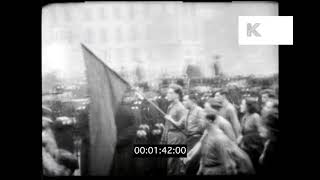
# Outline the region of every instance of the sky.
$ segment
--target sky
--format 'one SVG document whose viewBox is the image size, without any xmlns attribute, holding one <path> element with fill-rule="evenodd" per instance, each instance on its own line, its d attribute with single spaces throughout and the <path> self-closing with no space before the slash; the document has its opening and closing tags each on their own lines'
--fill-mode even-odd
<svg viewBox="0 0 320 180">
<path fill-rule="evenodd" d="M 135 43 L 133 48 L 138 48 L 143 49 L 142 54 L 145 53 L 141 60 L 147 75 L 153 78 L 160 75 L 164 70 L 170 73 L 179 75 L 183 73 L 183 67 L 187 62 L 199 65 L 202 69 L 203 75 L 208 76 L 212 75 L 210 65 L 212 62 L 212 56 L 216 54 L 221 56 L 220 62 L 224 73 L 228 75 L 269 75 L 274 73 L 278 73 L 278 46 L 266 45 L 238 45 L 238 16 L 274 16 L 278 15 L 278 4 L 273 2 L 243 2 L 221 3 L 181 3 L 166 2 L 173 5 L 168 7 L 169 13 L 177 13 L 181 16 L 167 16 L 157 15 L 160 6 L 150 6 L 147 20 L 143 18 L 142 8 L 137 8 L 130 16 L 141 17 L 136 20 L 128 23 L 138 28 L 145 25 L 151 28 L 156 40 L 147 42 Z M 106 10 L 104 16 L 112 15 L 116 7 L 122 6 L 127 8 L 129 3 L 97 3 L 93 4 L 87 3 L 70 3 L 66 4 L 56 4 L 45 6 L 42 11 L 42 70 L 43 74 L 53 71 L 57 71 L 64 78 L 84 77 L 84 65 L 80 43 L 85 42 L 84 31 L 88 26 L 92 29 L 98 29 L 105 23 L 108 29 L 115 27 L 120 23 L 115 20 L 103 22 L 97 20 L 100 15 L 88 15 L 85 9 L 89 7 L 94 12 L 100 12 L 102 6 Z M 121 66 L 131 70 L 138 64 L 131 59 L 131 54 L 124 55 L 128 58 L 120 61 L 114 54 L 117 44 L 114 43 L 109 46 L 104 48 L 105 44 L 101 44 L 97 43 L 93 44 L 87 43 L 89 48 L 101 58 L 106 63 L 118 72 Z M 73 32 L 73 43 L 66 43 L 58 33 L 65 32 Z M 170 39 L 172 37 L 173 41 L 167 42 L 160 48 L 159 43 L 166 39 Z M 191 29 L 197 32 L 195 36 L 189 37 Z M 173 12 L 173 7 L 180 6 L 179 12 Z M 191 13 L 197 11 L 195 16 L 189 17 Z M 90 21 L 84 21 L 82 17 L 89 18 Z M 182 24 L 177 29 L 176 23 Z M 110 54 L 104 51 L 110 49 Z M 62 14 L 66 19 L 61 18 Z"/>
</svg>

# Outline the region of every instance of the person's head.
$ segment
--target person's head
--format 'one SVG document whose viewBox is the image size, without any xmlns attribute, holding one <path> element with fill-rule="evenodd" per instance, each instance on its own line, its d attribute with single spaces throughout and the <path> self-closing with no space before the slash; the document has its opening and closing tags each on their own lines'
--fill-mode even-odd
<svg viewBox="0 0 320 180">
<path fill-rule="evenodd" d="M 213 110 L 214 111 L 207 110 L 206 113 L 205 117 L 206 121 L 207 122 L 205 122 L 207 126 L 206 126 L 207 128 L 209 124 L 211 124 L 216 120 L 217 116 L 216 112 Z"/>
<path fill-rule="evenodd" d="M 246 97 L 248 98 L 244 98 L 241 102 L 240 107 L 240 112 L 245 113 L 253 114 L 254 113 L 258 113 L 259 111 L 258 107 L 258 103 L 256 99 L 252 97 Z"/>
<path fill-rule="evenodd" d="M 48 117 L 44 117 L 43 115 L 42 120 L 42 130 L 44 130 L 48 128 L 49 128 L 53 121 L 49 118 Z"/>
<path fill-rule="evenodd" d="M 269 111 L 265 117 L 263 117 L 263 121 L 265 126 L 267 129 L 267 136 L 270 138 L 275 138 L 277 134 L 278 134 L 280 130 L 278 114 L 278 110 L 276 109 L 271 109 L 273 110 Z"/>
<path fill-rule="evenodd" d="M 264 90 L 260 93 L 261 97 L 261 101 L 264 105 L 268 100 L 272 99 L 275 99 L 276 98 L 275 91 L 274 93 L 271 89 L 267 89 L 265 90 Z"/>
<path fill-rule="evenodd" d="M 169 86 L 167 93 L 167 97 L 168 101 L 173 101 L 177 100 L 182 101 L 183 95 L 182 87 L 176 84 L 173 84 Z"/>
<path fill-rule="evenodd" d="M 209 98 L 207 102 L 205 103 L 204 107 L 206 111 L 209 110 L 211 111 L 212 109 L 216 111 L 219 111 L 222 107 L 223 106 L 222 103 L 223 103 L 221 99 L 216 97 L 212 98 Z"/>
<path fill-rule="evenodd" d="M 262 116 L 266 116 L 269 112 L 275 109 L 278 110 L 278 100 L 276 99 L 272 100 L 270 100 L 266 101 L 266 102 L 263 107 L 261 111 Z"/>
<path fill-rule="evenodd" d="M 228 92 L 226 89 L 221 89 L 223 90 L 218 91 L 215 93 L 215 97 L 224 101 L 227 100 Z"/>
<path fill-rule="evenodd" d="M 197 100 L 197 96 L 194 94 L 188 94 L 190 95 L 185 95 L 183 98 L 183 102 L 184 106 L 188 109 L 190 109 L 195 105 L 196 105 Z"/>
</svg>

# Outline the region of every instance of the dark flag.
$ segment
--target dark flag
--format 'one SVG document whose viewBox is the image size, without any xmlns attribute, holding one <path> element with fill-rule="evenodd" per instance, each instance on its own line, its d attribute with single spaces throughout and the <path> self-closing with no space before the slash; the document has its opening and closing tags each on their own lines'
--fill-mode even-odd
<svg viewBox="0 0 320 180">
<path fill-rule="evenodd" d="M 89 114 L 90 145 L 89 164 L 89 175 L 93 175 L 100 176 L 109 175 L 111 168 L 116 145 L 117 139 L 117 135 L 115 121 L 115 114 L 124 94 L 130 85 L 115 72 L 106 65 L 85 46 L 81 43 L 84 56 L 88 86 L 88 92 L 90 97 Z"/>
</svg>

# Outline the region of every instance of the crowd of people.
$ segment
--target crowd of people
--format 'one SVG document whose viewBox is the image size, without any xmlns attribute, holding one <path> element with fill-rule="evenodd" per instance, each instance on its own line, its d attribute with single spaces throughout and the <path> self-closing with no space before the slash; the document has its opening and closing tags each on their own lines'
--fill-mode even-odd
<svg viewBox="0 0 320 180">
<path fill-rule="evenodd" d="M 117 126 L 119 141 L 120 144 L 116 151 L 115 160 L 115 168 L 122 173 L 112 173 L 112 175 L 217 175 L 240 174 L 260 174 L 271 173 L 277 171 L 278 153 L 279 152 L 278 145 L 279 127 L 278 114 L 278 96 L 276 90 L 268 89 L 262 90 L 259 94 L 249 95 L 245 92 L 239 105 L 234 104 L 229 101 L 234 92 L 227 89 L 220 89 L 203 97 L 203 94 L 199 99 L 199 92 L 195 91 L 189 91 L 176 84 L 172 84 L 161 92 L 159 97 L 153 98 L 155 103 L 168 115 L 162 116 L 154 107 L 144 100 L 139 100 L 132 103 L 132 100 L 125 98 L 122 107 L 126 109 L 127 118 L 116 117 L 116 121 L 128 122 L 121 126 Z M 132 158 L 132 152 L 133 144 L 186 144 L 188 149 L 188 156 L 185 158 Z M 116 160 L 117 159 L 130 159 L 128 161 Z M 125 131 L 122 129 L 129 129 L 133 131 Z"/>
<path fill-rule="evenodd" d="M 171 84 L 162 93 L 149 95 L 153 98 L 155 104 L 161 108 L 167 115 L 163 116 L 157 109 L 144 100 L 137 101 L 132 99 L 133 94 L 128 94 L 123 100 L 115 116 L 117 131 L 117 143 L 110 175 L 224 175 L 247 174 L 266 174 L 276 172 L 277 168 L 279 149 L 278 91 L 269 89 L 263 90 L 256 96 L 244 95 L 240 104 L 234 104 L 230 99 L 232 91 L 221 89 L 212 93 L 199 101 L 199 92 L 187 91 L 177 84 Z M 44 115 L 43 122 L 43 165 L 45 175 L 72 175 L 75 169 L 80 168 L 82 176 L 88 175 L 88 159 L 90 139 L 89 134 L 88 111 L 87 107 L 76 115 L 78 129 L 82 144 L 80 148 L 80 167 L 76 157 L 66 148 L 62 149 L 57 146 L 52 134 L 52 120 Z M 133 145 L 142 143 L 149 144 L 186 144 L 188 151 L 187 157 L 183 158 L 172 157 L 168 158 L 134 158 L 132 153 Z"/>
<path fill-rule="evenodd" d="M 277 159 L 279 126 L 278 117 L 278 101 L 275 93 L 270 90 L 265 90 L 261 92 L 261 102 L 258 97 L 244 97 L 240 105 L 240 111 L 241 117 L 239 117 L 236 109 L 233 104 L 228 101 L 228 91 L 222 90 L 214 93 L 214 96 L 209 98 L 205 103 L 203 109 L 198 105 L 196 96 L 191 93 L 183 95 L 183 89 L 178 85 L 171 85 L 168 90 L 167 98 L 170 103 L 167 113 L 165 126 L 161 143 L 166 144 L 187 144 L 188 148 L 188 153 L 187 158 L 168 158 L 167 163 L 167 175 L 182 175 L 186 174 L 193 175 L 215 175 L 238 174 L 261 174 L 271 172 Z M 184 136 L 180 129 L 185 129 L 188 135 Z"/>
</svg>

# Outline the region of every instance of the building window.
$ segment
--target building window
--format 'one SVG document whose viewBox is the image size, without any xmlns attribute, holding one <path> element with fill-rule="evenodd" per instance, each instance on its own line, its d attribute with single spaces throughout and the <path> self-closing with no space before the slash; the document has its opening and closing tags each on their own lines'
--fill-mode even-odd
<svg viewBox="0 0 320 180">
<path fill-rule="evenodd" d="M 121 14 L 120 16 L 120 10 L 119 6 L 115 5 L 112 6 L 113 15 L 115 19 L 120 19 L 121 17 L 120 18 Z"/>
<path fill-rule="evenodd" d="M 147 2 L 144 6 L 143 13 L 145 18 L 148 17 L 149 17 L 150 13 L 150 6 Z"/>
<path fill-rule="evenodd" d="M 87 29 L 86 30 L 85 34 L 86 32 L 86 36 L 84 37 L 86 37 L 85 41 L 88 43 L 92 43 L 93 41 L 92 42 L 93 38 L 93 33 L 91 29 L 89 28 Z"/>
<path fill-rule="evenodd" d="M 153 32 L 152 25 L 154 24 L 149 24 L 151 25 L 147 25 L 145 35 L 146 35 L 146 39 L 150 41 L 153 40 Z"/>
<path fill-rule="evenodd" d="M 148 12 L 149 14 L 147 15 L 152 16 L 159 15 L 161 13 L 162 7 L 161 3 L 157 2 L 155 3 L 153 3 L 148 6 L 149 8 L 148 7 Z"/>
<path fill-rule="evenodd" d="M 110 48 L 107 50 L 107 54 L 106 52 L 108 59 L 109 57 L 108 61 L 109 60 L 113 59 L 114 53 L 114 48 Z"/>
<path fill-rule="evenodd" d="M 139 37 L 138 35 L 139 40 L 143 40 L 141 41 L 146 40 L 147 33 L 146 28 L 146 26 L 140 26 L 138 33 Z"/>
<path fill-rule="evenodd" d="M 165 9 L 164 12 L 171 15 L 174 14 L 174 7 L 172 3 L 165 3 L 164 6 Z"/>
<path fill-rule="evenodd" d="M 85 8 L 83 12 L 83 21 L 91 21 L 92 19 L 92 13 L 91 9 L 87 8 Z"/>
<path fill-rule="evenodd" d="M 54 8 L 50 9 L 50 19 L 53 24 L 56 24 L 57 23 L 57 19 L 56 8 L 52 7 Z"/>
<path fill-rule="evenodd" d="M 122 30 L 121 28 L 122 32 L 121 30 L 122 34 L 122 42 L 126 42 L 127 40 L 126 34 L 127 36 L 126 30 L 127 30 L 125 26 L 122 26 Z"/>
<path fill-rule="evenodd" d="M 123 48 L 117 48 L 117 60 L 122 61 L 122 60 L 124 56 L 123 52 Z"/>
<path fill-rule="evenodd" d="M 117 48 L 112 48 L 111 61 L 115 61 L 113 60 L 117 59 L 118 54 L 116 53 L 118 53 Z"/>
<path fill-rule="evenodd" d="M 130 40 L 132 41 L 136 41 L 137 39 L 136 33 L 137 34 L 135 26 L 131 26 L 129 32 L 130 36 Z"/>
<path fill-rule="evenodd" d="M 121 11 L 121 18 L 123 18 L 123 20 L 128 21 L 130 17 L 129 18 L 130 8 L 130 3 L 128 4 L 124 4 L 120 6 L 121 10 L 120 13 Z"/>
<path fill-rule="evenodd" d="M 133 3 L 129 5 L 129 13 L 128 11 L 129 18 L 130 20 L 134 20 L 135 18 L 135 7 L 134 3 Z"/>
<path fill-rule="evenodd" d="M 141 55 L 140 50 L 139 48 L 133 48 L 132 51 L 132 57 L 134 61 L 138 61 L 140 57 L 140 53 Z"/>
<path fill-rule="evenodd" d="M 106 61 L 109 61 L 110 59 L 110 53 L 111 55 L 110 50 L 111 49 L 107 49 L 104 54 L 104 57 Z"/>
<path fill-rule="evenodd" d="M 190 23 L 186 23 L 188 24 L 185 24 L 181 27 L 183 27 L 182 35 L 182 39 L 185 40 L 191 40 L 192 38 L 192 28 L 193 28 Z"/>
<path fill-rule="evenodd" d="M 105 15 L 105 9 L 102 7 L 100 7 L 99 10 L 99 18 L 102 20 L 104 20 L 106 16 Z"/>
<path fill-rule="evenodd" d="M 150 56 L 151 58 L 151 53 L 149 49 L 145 49 L 144 55 L 145 54 L 144 56 L 145 60 L 149 61 L 147 60 L 151 59 Z"/>
<path fill-rule="evenodd" d="M 101 28 L 100 31 L 100 39 L 101 43 L 107 43 L 108 40 L 107 35 L 107 29 L 103 28 Z"/>
<path fill-rule="evenodd" d="M 123 40 L 123 33 L 121 27 L 119 26 L 116 30 L 116 39 L 118 42 L 122 42 Z"/>
<path fill-rule="evenodd" d="M 72 43 L 73 41 L 73 35 L 72 31 L 66 31 L 65 34 L 65 39 L 68 43 Z"/>
<path fill-rule="evenodd" d="M 161 13 L 165 15 L 167 15 L 167 11 L 166 7 L 167 3 L 161 3 Z"/>
<path fill-rule="evenodd" d="M 69 22 L 72 21 L 71 10 L 70 8 L 64 8 L 64 18 L 65 22 Z"/>
<path fill-rule="evenodd" d="M 132 53 L 131 48 L 126 48 L 125 52 L 126 50 L 125 56 L 126 60 L 131 61 L 132 59 L 132 54 L 131 56 Z"/>
<path fill-rule="evenodd" d="M 184 55 L 189 57 L 190 55 L 191 57 L 192 52 L 191 51 L 193 50 L 189 49 L 185 49 L 184 54 Z"/>
</svg>

